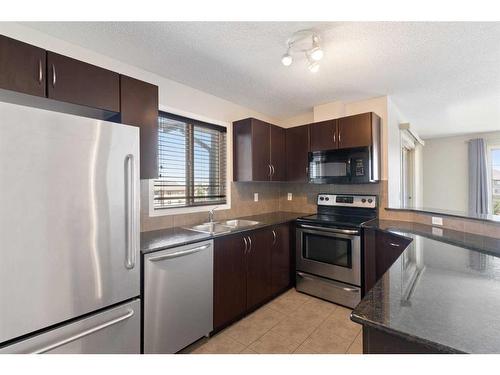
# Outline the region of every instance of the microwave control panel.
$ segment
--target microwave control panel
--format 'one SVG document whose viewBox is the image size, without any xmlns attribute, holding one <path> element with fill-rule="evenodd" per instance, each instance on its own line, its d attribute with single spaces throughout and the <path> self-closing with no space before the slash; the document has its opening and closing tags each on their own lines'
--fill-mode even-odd
<svg viewBox="0 0 500 375">
<path fill-rule="evenodd" d="M 365 170 L 364 166 L 363 159 L 354 159 L 354 176 L 359 177 L 361 177 L 365 175 Z"/>
</svg>

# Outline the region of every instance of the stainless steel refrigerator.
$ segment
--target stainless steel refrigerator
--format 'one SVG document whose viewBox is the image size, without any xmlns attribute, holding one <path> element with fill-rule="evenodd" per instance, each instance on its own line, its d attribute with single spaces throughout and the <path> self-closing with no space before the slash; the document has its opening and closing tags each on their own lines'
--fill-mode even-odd
<svg viewBox="0 0 500 375">
<path fill-rule="evenodd" d="M 114 123 L 0 102 L 0 353 L 140 353 L 139 186 L 139 128 Z"/>
</svg>

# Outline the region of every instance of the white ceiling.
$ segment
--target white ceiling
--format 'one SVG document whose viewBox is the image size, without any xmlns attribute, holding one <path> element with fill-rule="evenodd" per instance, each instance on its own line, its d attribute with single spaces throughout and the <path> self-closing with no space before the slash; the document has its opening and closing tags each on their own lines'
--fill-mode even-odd
<svg viewBox="0 0 500 375">
<path fill-rule="evenodd" d="M 500 130 L 500 23 L 445 23 L 335 22 L 331 23 L 291 22 L 150 22 L 143 23 L 93 22 L 31 22 L 23 24 L 46 33 L 120 60 L 275 117 L 284 118 L 308 111 L 315 105 L 337 100 L 350 101 L 389 94 L 408 120 L 424 138 L 437 135 Z M 320 70 L 316 75 L 309 72 L 302 57 L 288 68 L 281 65 L 280 59 L 285 50 L 285 41 L 294 31 L 312 27 L 320 33 L 325 51 Z"/>
</svg>

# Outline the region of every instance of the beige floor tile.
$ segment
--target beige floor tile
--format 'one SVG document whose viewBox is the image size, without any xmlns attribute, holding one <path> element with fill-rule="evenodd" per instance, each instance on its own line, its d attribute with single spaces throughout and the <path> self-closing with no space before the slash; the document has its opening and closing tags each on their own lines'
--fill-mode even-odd
<svg viewBox="0 0 500 375">
<path fill-rule="evenodd" d="M 331 335 L 339 336 L 343 338 L 352 342 L 361 331 L 361 325 L 354 322 L 344 316 L 338 315 L 335 312 L 328 317 L 326 319 L 319 327 L 322 331 L 326 332 Z"/>
<path fill-rule="evenodd" d="M 264 335 L 268 331 L 286 317 L 285 315 L 277 311 L 270 309 L 260 309 L 249 316 L 234 324 L 223 332 L 233 339 L 246 346 L 249 345 Z"/>
<path fill-rule="evenodd" d="M 289 338 L 282 336 L 272 332 L 268 332 L 262 337 L 254 343 L 250 345 L 249 349 L 253 350 L 261 354 L 290 354 L 294 352 L 300 344 L 293 341 Z"/>
<path fill-rule="evenodd" d="M 295 311 L 290 314 L 290 316 L 306 321 L 313 325 L 318 325 L 321 323 L 336 310 L 337 306 L 331 303 L 322 300 L 316 299 L 312 299 L 300 307 Z"/>
<path fill-rule="evenodd" d="M 353 340 L 348 340 L 339 336 L 332 335 L 331 333 L 325 331 L 320 328 L 318 328 L 304 341 L 303 345 L 304 345 L 318 353 L 329 354 L 345 354 Z"/>
<path fill-rule="evenodd" d="M 288 338 L 293 342 L 300 344 L 317 328 L 319 324 L 313 323 L 309 321 L 302 318 L 293 317 L 289 317 L 284 320 L 274 327 L 269 331 Z"/>
<path fill-rule="evenodd" d="M 362 339 L 362 332 L 360 332 L 356 338 L 350 346 L 347 352 L 347 354 L 363 354 Z"/>
<path fill-rule="evenodd" d="M 306 303 L 310 301 L 312 297 L 298 292 L 293 289 L 291 289 L 280 296 L 266 305 L 267 307 L 285 314 L 290 314 Z"/>
<path fill-rule="evenodd" d="M 251 349 L 247 347 L 248 348 L 245 348 L 242 352 L 241 350 L 240 354 L 260 354 Z"/>
<path fill-rule="evenodd" d="M 294 354 L 318 354 L 311 346 L 309 343 L 302 343 L 294 352 Z"/>
<path fill-rule="evenodd" d="M 245 346 L 231 338 L 227 334 L 221 333 L 208 340 L 208 341 L 193 351 L 194 354 L 235 354 L 240 352 L 245 349 Z"/>
</svg>

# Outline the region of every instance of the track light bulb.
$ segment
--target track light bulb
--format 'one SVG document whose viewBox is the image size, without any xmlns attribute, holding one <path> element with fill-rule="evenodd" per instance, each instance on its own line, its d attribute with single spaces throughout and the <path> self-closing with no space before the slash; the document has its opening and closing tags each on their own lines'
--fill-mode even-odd
<svg viewBox="0 0 500 375">
<path fill-rule="evenodd" d="M 323 50 L 319 47 L 315 47 L 311 50 L 310 55 L 310 56 L 313 60 L 318 61 L 319 61 L 323 58 L 324 54 Z"/>
<path fill-rule="evenodd" d="M 309 70 L 313 73 L 317 73 L 319 70 L 319 63 L 317 62 L 310 62 L 308 66 Z"/>
<path fill-rule="evenodd" d="M 283 55 L 281 61 L 284 66 L 290 66 L 292 64 L 293 60 L 292 56 L 287 52 L 287 53 Z"/>
</svg>

